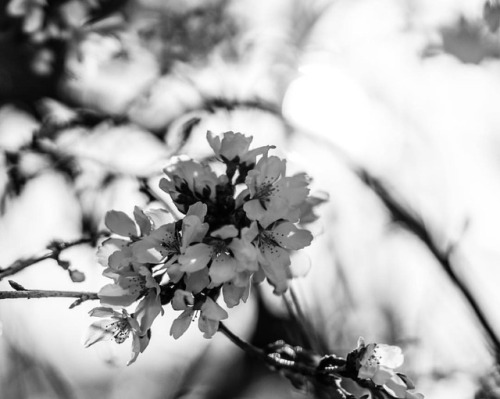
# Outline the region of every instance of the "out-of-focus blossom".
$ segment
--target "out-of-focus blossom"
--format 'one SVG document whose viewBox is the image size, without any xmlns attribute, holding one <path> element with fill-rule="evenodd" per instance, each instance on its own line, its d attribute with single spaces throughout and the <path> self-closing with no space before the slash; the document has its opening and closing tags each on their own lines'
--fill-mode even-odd
<svg viewBox="0 0 500 399">
<path fill-rule="evenodd" d="M 423 394 L 412 392 L 408 390 L 414 388 L 413 383 L 405 376 L 396 372 L 395 369 L 403 365 L 404 356 L 400 347 L 383 344 L 371 343 L 366 346 L 362 337 L 358 342 L 357 356 L 358 378 L 371 380 L 376 386 L 382 386 L 390 394 L 397 398 L 406 399 L 423 399 Z"/>
</svg>

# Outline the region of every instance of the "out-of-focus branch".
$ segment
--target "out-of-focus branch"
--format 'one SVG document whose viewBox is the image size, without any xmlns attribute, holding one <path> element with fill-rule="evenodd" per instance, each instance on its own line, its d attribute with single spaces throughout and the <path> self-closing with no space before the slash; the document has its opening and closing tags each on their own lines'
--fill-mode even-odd
<svg viewBox="0 0 500 399">
<path fill-rule="evenodd" d="M 355 173 L 378 197 L 384 204 L 391 214 L 393 219 L 415 235 L 427 248 L 437 261 L 450 280 L 452 281 L 462 294 L 472 309 L 488 337 L 493 348 L 497 362 L 500 362 L 500 339 L 496 333 L 475 297 L 467 285 L 457 274 L 451 258 L 455 246 L 453 245 L 446 249 L 440 249 L 425 226 L 423 220 L 408 206 L 398 199 L 394 193 L 390 191 L 382 181 L 374 177 L 366 169 L 359 167 L 352 169 Z"/>
<path fill-rule="evenodd" d="M 109 235 L 109 232 L 100 232 L 97 237 L 86 237 L 67 242 L 59 241 L 54 241 L 47 247 L 48 251 L 41 255 L 17 260 L 9 266 L 3 269 L 0 269 L 0 281 L 6 277 L 11 276 L 35 264 L 48 259 L 52 259 L 56 261 L 60 264 L 62 262 L 59 258 L 62 252 L 69 248 L 79 245 L 86 244 L 94 244 L 97 238 Z"/>
<path fill-rule="evenodd" d="M 451 245 L 445 249 L 440 248 L 426 227 L 424 222 L 420 216 L 406 204 L 392 191 L 388 187 L 382 180 L 374 176 L 366 169 L 352 160 L 342 149 L 330 141 L 307 131 L 301 130 L 301 132 L 304 136 L 329 148 L 337 157 L 343 161 L 359 180 L 365 184 L 381 201 L 390 213 L 393 220 L 417 237 L 426 247 L 441 267 L 447 276 L 455 285 L 461 293 L 473 311 L 487 336 L 492 347 L 496 361 L 500 365 L 500 338 L 493 328 L 474 295 L 465 282 L 459 276 L 456 272 L 454 264 L 451 259 L 456 245 Z"/>
</svg>

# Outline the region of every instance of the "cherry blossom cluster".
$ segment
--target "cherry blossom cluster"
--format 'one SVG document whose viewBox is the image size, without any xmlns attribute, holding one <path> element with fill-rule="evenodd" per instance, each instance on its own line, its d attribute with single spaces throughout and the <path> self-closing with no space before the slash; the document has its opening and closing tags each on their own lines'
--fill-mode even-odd
<svg viewBox="0 0 500 399">
<path fill-rule="evenodd" d="M 92 310 L 90 315 L 102 318 L 92 324 L 86 340 L 87 347 L 99 341 L 113 339 L 119 344 L 132 334 L 133 340 L 131 364 L 148 345 L 151 326 L 156 317 L 164 312 L 163 307 L 170 304 L 173 310 L 181 312 L 172 325 L 170 333 L 174 338 L 180 337 L 196 318 L 205 338 L 211 338 L 218 329 L 219 322 L 229 317 L 226 311 L 218 302 L 220 298 L 230 308 L 247 301 L 252 285 L 266 281 L 274 287 L 275 294 L 280 295 L 286 291 L 292 276 L 290 253 L 310 245 L 313 237 L 310 232 L 297 226 L 315 220 L 313 209 L 319 200 L 309 195 L 309 180 L 305 174 L 286 175 L 286 160 L 268 154 L 273 145 L 250 149 L 252 138 L 239 133 L 227 132 L 220 136 L 208 132 L 207 139 L 214 152 L 218 164 L 225 166 L 225 173 L 217 174 L 212 167 L 190 159 L 180 157 L 170 163 L 164 170 L 166 176 L 160 181 L 160 188 L 168 194 L 183 217 L 178 221 L 165 209 L 143 210 L 136 206 L 132 218 L 120 211 L 109 211 L 105 218 L 105 224 L 113 234 L 99 249 L 98 260 L 105 268 L 103 275 L 113 280 L 98 292 L 102 306 Z M 126 309 L 136 303 L 134 313 L 128 313 Z"/>
</svg>

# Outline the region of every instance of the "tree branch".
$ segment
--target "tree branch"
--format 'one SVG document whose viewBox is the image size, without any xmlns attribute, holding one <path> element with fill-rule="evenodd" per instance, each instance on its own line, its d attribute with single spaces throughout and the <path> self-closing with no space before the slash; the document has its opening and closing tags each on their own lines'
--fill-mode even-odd
<svg viewBox="0 0 500 399">
<path fill-rule="evenodd" d="M 90 292 L 68 291 L 42 290 L 26 290 L 24 291 L 0 291 L 0 299 L 18 299 L 22 298 L 27 299 L 50 298 L 78 298 L 84 300 L 95 300 L 99 299 L 97 293 Z"/>
<path fill-rule="evenodd" d="M 69 242 L 55 241 L 49 244 L 47 252 L 41 255 L 17 260 L 9 266 L 3 269 L 0 269 L 0 281 L 6 277 L 11 276 L 35 264 L 48 259 L 52 259 L 60 263 L 59 257 L 64 250 L 78 245 L 87 244 L 91 244 L 96 241 L 97 237 L 85 237 Z M 102 232 L 98 234 L 98 237 L 106 236 L 110 234 L 107 232 Z"/>
</svg>

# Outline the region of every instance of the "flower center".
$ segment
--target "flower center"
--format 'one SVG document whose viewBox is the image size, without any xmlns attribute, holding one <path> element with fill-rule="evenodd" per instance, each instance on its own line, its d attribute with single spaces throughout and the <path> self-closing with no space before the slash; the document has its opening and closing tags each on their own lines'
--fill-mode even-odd
<svg viewBox="0 0 500 399">
<path fill-rule="evenodd" d="M 130 327 L 129 323 L 125 320 L 119 320 L 109 325 L 114 327 L 111 330 L 112 333 L 115 341 L 119 344 L 123 343 L 128 337 L 130 333 Z"/>
<path fill-rule="evenodd" d="M 254 198 L 259 200 L 264 201 L 268 200 L 269 198 L 273 193 L 276 189 L 276 187 L 274 187 L 272 183 L 263 183 L 259 188 L 259 189 Z"/>
</svg>

